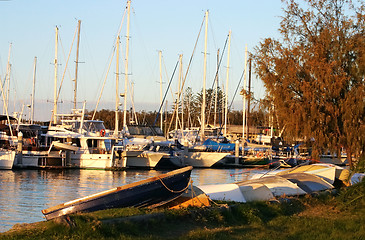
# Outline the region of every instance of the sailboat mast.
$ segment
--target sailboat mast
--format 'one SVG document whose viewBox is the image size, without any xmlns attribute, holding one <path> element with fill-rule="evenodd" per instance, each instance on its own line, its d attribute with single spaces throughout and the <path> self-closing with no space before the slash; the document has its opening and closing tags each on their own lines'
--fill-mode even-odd
<svg viewBox="0 0 365 240">
<path fill-rule="evenodd" d="M 248 86 L 248 95 L 249 93 L 247 108 L 247 118 L 246 116 L 247 122 L 246 120 L 247 124 L 246 123 L 247 127 L 246 134 L 248 140 L 249 138 L 249 126 L 248 122 L 250 118 L 250 111 L 251 95 L 251 67 L 252 59 L 250 59 L 249 62 L 249 70 L 248 75 L 249 73 L 248 78 L 249 76 L 248 81 L 249 81 Z"/>
<path fill-rule="evenodd" d="M 176 105 L 175 105 L 177 109 L 176 110 L 176 119 L 175 126 L 175 130 L 176 132 L 178 128 L 179 114 L 179 104 L 180 100 L 179 96 L 181 96 L 180 92 L 181 90 L 181 85 L 182 69 L 182 54 L 180 54 L 179 57 L 179 69 L 178 84 L 178 88 L 177 97 L 176 101 L 177 101 Z"/>
<path fill-rule="evenodd" d="M 138 126 L 138 120 L 135 108 L 134 101 L 134 84 L 135 84 L 132 80 L 131 85 L 131 91 L 132 107 L 133 112 L 132 116 L 132 120 L 133 124 L 137 124 Z"/>
<path fill-rule="evenodd" d="M 126 44 L 126 50 L 125 69 L 125 74 L 124 99 L 124 111 L 123 122 L 123 126 L 126 126 L 127 124 L 127 97 L 128 79 L 128 64 L 129 46 L 129 35 L 130 17 L 130 7 L 131 1 L 129 0 L 127 2 L 127 12 L 128 10 L 127 19 L 127 25 Z"/>
<path fill-rule="evenodd" d="M 163 98 L 162 94 L 163 96 L 162 87 L 162 51 L 159 51 L 159 64 L 160 80 L 160 101 L 161 107 L 163 103 L 162 102 Z M 164 114 L 160 113 L 160 127 L 162 130 L 163 126 L 163 115 Z"/>
<path fill-rule="evenodd" d="M 216 126 L 217 114 L 217 108 L 218 92 L 218 74 L 216 74 L 215 83 L 215 90 L 214 97 L 215 95 L 214 104 L 214 126 Z M 220 50 L 218 48 L 217 55 L 217 70 L 218 72 L 219 64 L 219 54 Z"/>
<path fill-rule="evenodd" d="M 190 106 L 191 96 L 189 93 L 188 98 L 188 104 L 187 111 L 188 109 L 187 123 L 187 127 L 189 130 L 190 126 Z"/>
<path fill-rule="evenodd" d="M 11 53 L 12 43 L 10 43 L 9 46 L 8 58 L 7 67 L 7 72 L 6 76 L 7 76 L 6 83 L 7 87 L 6 85 L 7 92 L 6 97 L 6 102 L 7 108 L 9 108 L 9 104 L 10 88 L 10 78 L 11 70 L 10 57 Z"/>
<path fill-rule="evenodd" d="M 228 111 L 228 91 L 229 77 L 229 73 L 230 55 L 230 49 L 231 35 L 231 31 L 230 29 L 228 36 L 228 45 L 227 60 L 227 64 L 226 81 L 226 86 L 225 93 L 226 91 L 225 98 L 225 110 L 224 127 L 224 134 L 226 137 L 227 133 L 227 129 Z"/>
<path fill-rule="evenodd" d="M 13 133 L 12 129 L 9 115 L 7 106 L 6 104 L 4 91 L 3 84 L 0 76 L 0 81 L 1 93 L 3 100 L 3 106 L 7 117 L 9 130 L 11 137 L 13 137 Z"/>
<path fill-rule="evenodd" d="M 246 92 L 245 92 L 247 88 L 246 76 L 247 74 L 247 44 L 245 47 L 245 53 L 244 70 L 244 78 L 242 96 L 243 94 L 243 122 L 242 127 L 243 125 L 242 136 L 242 143 L 244 143 L 245 139 L 245 134 L 246 116 Z"/>
<path fill-rule="evenodd" d="M 204 57 L 204 65 L 203 84 L 203 95 L 201 111 L 201 141 L 204 141 L 205 133 L 205 117 L 206 91 L 206 71 L 207 53 L 207 43 L 208 25 L 208 19 L 209 11 L 206 11 L 205 18 L 205 38 Z"/>
<path fill-rule="evenodd" d="M 116 45 L 116 95 L 115 112 L 115 126 L 114 135 L 117 136 L 118 136 L 119 129 L 118 128 L 119 122 L 118 118 L 119 108 L 119 49 L 120 37 L 118 34 Z"/>
<path fill-rule="evenodd" d="M 180 96 L 181 94 L 181 128 L 183 131 L 184 127 L 184 95 L 182 83 L 181 85 L 180 83 L 183 79 L 183 74 L 182 76 L 183 68 L 183 64 L 182 60 L 183 54 L 181 54 L 180 57 L 180 70 L 179 85 L 179 91 L 181 92 Z"/>
<path fill-rule="evenodd" d="M 54 68 L 54 99 L 53 116 L 53 123 L 56 124 L 57 124 L 57 88 L 57 70 L 58 64 L 57 60 L 58 52 L 58 28 L 56 25 L 55 32 L 55 51 Z"/>
<path fill-rule="evenodd" d="M 77 43 L 76 60 L 75 74 L 74 87 L 74 109 L 76 109 L 77 99 L 77 85 L 78 71 L 79 55 L 79 51 L 80 35 L 81 24 L 81 20 L 78 20 L 78 36 Z"/>
<path fill-rule="evenodd" d="M 36 73 L 36 69 L 37 57 L 34 58 L 34 63 L 33 80 L 32 90 L 31 101 L 31 124 L 35 123 L 34 122 L 34 107 L 35 91 L 35 87 Z"/>
</svg>

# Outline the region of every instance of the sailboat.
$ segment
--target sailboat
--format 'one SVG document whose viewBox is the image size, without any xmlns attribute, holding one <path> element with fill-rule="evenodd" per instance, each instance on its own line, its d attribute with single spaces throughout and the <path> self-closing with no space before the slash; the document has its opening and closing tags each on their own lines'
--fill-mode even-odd
<svg viewBox="0 0 365 240">
<path fill-rule="evenodd" d="M 127 124 L 127 116 L 128 76 L 129 39 L 130 11 L 132 1 L 128 0 L 126 9 L 127 13 L 127 25 L 125 59 L 125 71 L 124 92 L 120 94 L 119 93 L 119 32 L 116 44 L 116 52 L 117 50 L 116 59 L 116 94 L 115 117 L 115 126 L 114 135 L 118 140 L 116 146 L 121 147 L 121 156 L 126 160 L 126 167 L 137 168 L 154 168 L 163 162 L 171 162 L 175 161 L 175 165 L 173 162 L 171 167 L 179 167 L 183 166 L 177 161 L 179 159 L 169 158 L 170 154 L 165 151 L 161 151 L 163 147 L 158 143 L 165 140 L 161 135 L 162 131 L 153 125 L 153 127 L 135 124 Z M 119 107 L 119 96 L 124 97 L 123 126 L 122 134 L 120 134 L 118 129 L 119 121 L 118 117 Z"/>
<path fill-rule="evenodd" d="M 64 152 L 66 164 L 63 164 L 67 167 L 103 169 L 125 168 L 125 160 L 119 152 L 121 151 L 122 147 L 115 145 L 116 139 L 107 132 L 102 120 L 88 120 L 84 119 L 84 115 L 85 103 L 82 111 L 74 109 L 72 114 L 59 114 L 59 116 L 63 116 L 61 123 L 54 126 L 49 126 L 47 133 L 43 134 L 42 137 L 46 146 L 51 145 L 56 149 Z"/>
<path fill-rule="evenodd" d="M 164 136 L 162 131 L 160 127 L 156 126 L 140 125 L 128 125 L 124 129 L 124 133 L 126 137 L 123 140 L 126 147 L 126 153 L 124 154 L 129 154 L 127 165 L 128 167 L 141 168 L 177 168 L 185 166 L 182 157 L 176 155 L 177 145 L 173 142 L 167 140 Z M 130 156 L 133 152 L 134 151 L 140 151 L 139 155 Z"/>
<path fill-rule="evenodd" d="M 85 112 L 85 107 L 86 103 L 84 101 L 83 109 L 73 109 L 70 114 L 61 114 L 57 113 L 57 102 L 58 98 L 57 91 L 57 55 L 58 29 L 56 26 L 55 68 L 54 95 L 53 124 L 38 131 L 36 137 L 34 146 L 23 149 L 22 154 L 18 159 L 16 166 L 21 167 L 44 168 L 81 168 L 104 169 L 125 168 L 126 159 L 120 154 L 122 147 L 113 144 L 118 140 L 114 137 L 109 135 L 104 126 L 103 121 L 86 119 Z M 75 90 L 74 103 L 76 107 L 76 78 L 75 81 Z M 80 20 L 78 23 L 78 29 L 80 29 Z M 75 76 L 77 77 L 77 69 Z"/>
<path fill-rule="evenodd" d="M 6 113 L 6 115 L 0 115 L 0 123 L 1 121 L 0 128 L 0 169 L 12 169 L 15 158 L 16 137 L 14 135 L 11 126 L 11 120 L 17 120 L 9 116 L 8 111 L 8 101 L 6 101 L 5 93 L 2 81 L 0 77 L 1 93 L 3 100 L 3 109 Z M 10 62 L 10 52 L 12 44 L 10 44 L 7 68 L 7 83 L 9 83 L 10 67 L 9 60 Z M 6 95 L 9 97 L 9 94 Z M 5 124 L 7 121 L 7 125 Z"/>
<path fill-rule="evenodd" d="M 207 45 L 208 21 L 209 11 L 206 11 L 205 16 L 205 36 L 204 59 L 204 65 L 203 88 L 203 95 L 201 111 L 201 119 L 200 138 L 200 142 L 190 147 L 185 147 L 183 153 L 185 158 L 184 160 L 186 165 L 189 165 L 195 167 L 211 167 L 223 159 L 230 154 L 229 152 L 207 151 L 207 147 L 203 143 L 206 137 L 205 134 L 205 117 L 206 87 L 206 79 Z"/>
<path fill-rule="evenodd" d="M 13 168 L 13 166 L 16 154 L 15 145 L 16 147 L 16 138 L 15 136 L 11 136 L 10 131 L 5 130 L 9 127 L 4 124 L 0 124 L 0 169 L 4 169 L 8 170 Z M 8 120 L 7 116 L 3 115 L 0 115 L 0 122 L 6 121 Z M 12 120 L 16 120 L 15 118 L 9 117 Z M 9 135 L 7 133 L 8 131 Z"/>
</svg>

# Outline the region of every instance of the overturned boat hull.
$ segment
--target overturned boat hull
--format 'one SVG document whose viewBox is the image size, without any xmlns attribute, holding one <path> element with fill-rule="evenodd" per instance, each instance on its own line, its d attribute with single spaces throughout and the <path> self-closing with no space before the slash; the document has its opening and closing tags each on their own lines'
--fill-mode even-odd
<svg viewBox="0 0 365 240">
<path fill-rule="evenodd" d="M 185 167 L 154 177 L 134 183 L 115 188 L 101 192 L 85 197 L 77 199 L 46 209 L 42 210 L 42 212 L 48 220 L 61 216 L 79 212 L 89 212 L 111 208 L 134 207 L 155 207 L 166 203 L 180 196 L 187 188 L 189 186 L 192 167 Z"/>
</svg>

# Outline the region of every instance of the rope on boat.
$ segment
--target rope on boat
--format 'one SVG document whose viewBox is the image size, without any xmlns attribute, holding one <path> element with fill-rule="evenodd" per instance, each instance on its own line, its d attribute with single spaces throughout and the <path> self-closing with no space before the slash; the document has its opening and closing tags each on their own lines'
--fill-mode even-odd
<svg viewBox="0 0 365 240">
<path fill-rule="evenodd" d="M 189 179 L 189 184 L 187 184 L 187 185 L 184 189 L 177 191 L 173 190 L 166 186 L 166 185 L 158 175 L 157 177 L 165 188 L 169 191 L 173 193 L 181 193 L 185 191 L 190 185 L 190 181 L 191 182 Z"/>
<path fill-rule="evenodd" d="M 196 196 L 198 196 L 196 192 L 194 191 L 193 184 L 192 185 L 193 181 L 191 179 L 189 184 L 191 187 L 191 193 L 192 191 L 191 199 L 195 199 L 200 202 L 203 206 L 207 207 L 210 205 L 207 205 L 203 202 Z M 219 204 L 214 201 L 208 196 L 206 197 L 208 197 L 208 201 L 212 203 L 217 206 L 221 206 L 226 204 Z M 204 192 L 203 193 L 206 195 Z"/>
<path fill-rule="evenodd" d="M 278 169 L 282 166 L 278 165 L 277 167 L 268 171 L 258 178 L 261 178 L 268 174 L 269 173 Z"/>
</svg>

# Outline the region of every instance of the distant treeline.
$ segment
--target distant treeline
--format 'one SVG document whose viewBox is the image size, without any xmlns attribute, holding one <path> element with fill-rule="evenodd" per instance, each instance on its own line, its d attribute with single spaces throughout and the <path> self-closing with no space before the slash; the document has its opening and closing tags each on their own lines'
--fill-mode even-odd
<svg viewBox="0 0 365 240">
<path fill-rule="evenodd" d="M 157 111 L 144 111 L 136 112 L 132 117 L 132 111 L 127 111 L 127 123 L 139 124 L 146 125 L 153 125 L 157 116 Z M 95 119 L 103 120 L 104 124 L 107 129 L 115 129 L 115 111 L 110 110 L 106 109 L 101 110 L 96 112 Z M 251 113 L 247 120 L 249 125 L 254 127 L 259 126 L 267 126 L 268 124 L 267 114 L 263 110 L 259 110 Z M 228 125 L 242 125 L 242 110 L 240 111 L 235 110 L 228 113 Z M 163 129 L 170 126 L 170 130 L 175 128 L 176 116 L 173 117 L 173 112 L 169 111 L 162 113 L 163 117 Z M 195 127 L 199 126 L 197 121 L 193 121 L 193 124 L 188 125 L 188 121 L 187 116 L 185 119 L 186 114 L 184 117 L 184 127 Z M 119 117 L 119 129 L 121 129 L 123 125 L 123 113 L 119 111 L 118 119 Z M 223 121 L 222 120 L 220 115 L 218 122 L 217 120 L 216 125 L 221 125 Z M 178 126 L 182 126 L 181 119 L 181 112 L 178 121 Z M 159 116 L 155 125 L 160 125 L 160 119 Z M 207 123 L 213 125 L 213 118 Z M 92 115 L 94 112 L 88 112 L 87 115 Z M 135 120 L 135 116 L 137 116 L 137 121 Z M 192 117 L 198 118 L 198 116 L 194 116 Z"/>
<path fill-rule="evenodd" d="M 176 125 L 180 128 L 195 127 L 200 126 L 202 99 L 202 92 L 194 94 L 190 88 L 187 88 L 183 95 L 182 100 L 173 104 L 172 110 L 166 111 L 164 106 L 162 109 L 161 113 L 163 117 L 163 130 L 170 130 L 175 129 Z M 206 89 L 206 109 L 205 114 L 206 124 L 216 125 L 216 126 L 224 124 L 224 94 L 220 88 L 218 87 L 216 96 L 214 89 Z M 161 123 L 160 115 L 158 116 L 158 111 L 144 111 L 134 112 L 132 108 L 127 111 L 127 123 L 150 125 L 160 125 Z M 248 115 L 247 121 L 250 126 L 263 126 L 269 124 L 269 118 L 266 109 L 263 105 L 257 106 L 257 101 L 252 101 L 251 109 Z M 103 120 L 106 128 L 111 129 L 115 129 L 115 111 L 113 110 L 102 109 L 96 112 L 95 119 Z M 229 125 L 242 125 L 243 120 L 242 111 L 243 110 L 228 110 L 227 123 Z M 119 130 L 123 125 L 123 112 L 119 112 L 118 118 L 119 120 Z M 93 111 L 89 111 L 87 115 L 93 115 Z M 229 108 L 230 101 L 227 106 Z M 176 115 L 178 116 L 176 121 Z"/>
</svg>

